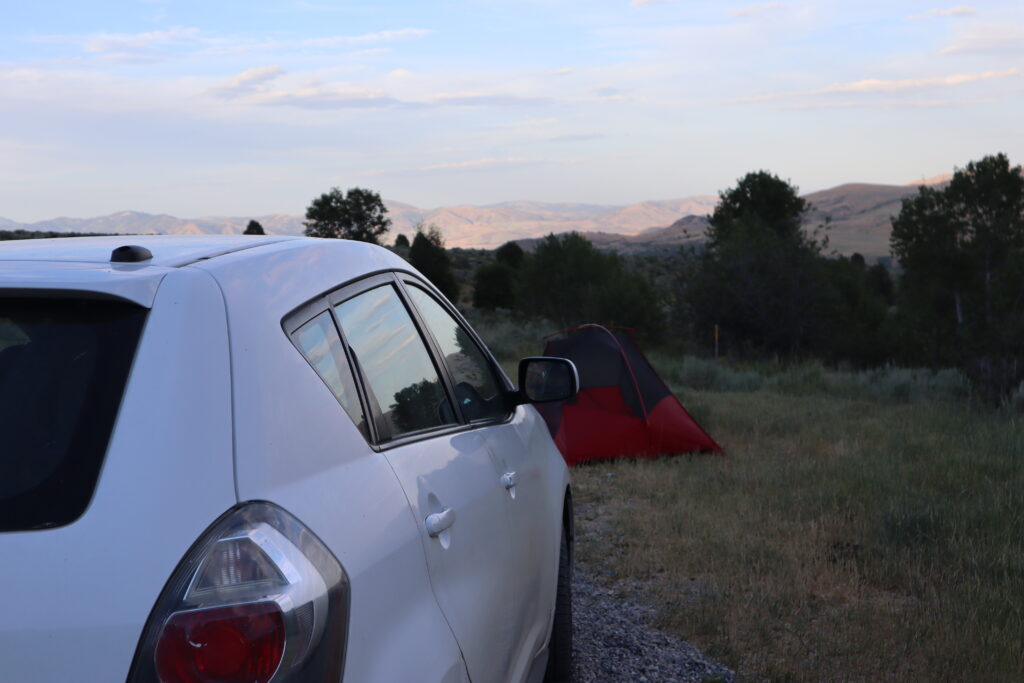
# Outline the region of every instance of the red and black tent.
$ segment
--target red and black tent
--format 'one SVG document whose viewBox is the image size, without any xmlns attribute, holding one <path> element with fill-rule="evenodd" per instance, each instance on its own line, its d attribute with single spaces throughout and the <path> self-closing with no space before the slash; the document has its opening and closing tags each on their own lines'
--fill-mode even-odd
<svg viewBox="0 0 1024 683">
<path fill-rule="evenodd" d="M 580 388 L 578 395 L 567 401 L 534 405 L 544 418 L 557 445 L 569 466 L 594 459 L 693 452 L 722 453 L 721 448 L 694 420 L 657 374 L 630 335 L 623 329 L 613 331 L 604 326 L 589 324 L 560 333 L 564 338 L 550 339 L 545 346 L 544 355 L 567 358 L 574 362 L 579 372 Z"/>
</svg>

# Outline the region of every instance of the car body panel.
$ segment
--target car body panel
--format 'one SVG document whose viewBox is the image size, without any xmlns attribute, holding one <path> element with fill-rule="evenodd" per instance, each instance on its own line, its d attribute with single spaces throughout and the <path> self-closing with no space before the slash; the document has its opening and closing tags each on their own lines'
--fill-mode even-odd
<svg viewBox="0 0 1024 683">
<path fill-rule="evenodd" d="M 10 588 L 0 632 L 0 657 L 10 680 L 124 681 L 152 606 L 188 549 L 221 514 L 241 501 L 266 500 L 286 509 L 320 538 L 343 564 L 351 584 L 346 681 L 428 680 L 449 683 L 469 680 L 463 650 L 479 663 L 474 683 L 534 680 L 542 670 L 553 605 L 562 499 L 569 474 L 532 406 L 519 406 L 508 420 L 464 426 L 392 447 L 370 446 L 283 329 L 283 320 L 316 299 L 374 273 L 417 272 L 386 249 L 361 243 L 295 238 L 122 236 L 57 240 L 0 248 L 0 286 L 8 292 L 118 297 L 151 308 L 92 503 L 78 521 L 60 529 L 0 534 L 0 555 L 20 561 L 0 564 L 0 581 Z M 423 525 L 431 497 L 458 506 L 449 553 L 441 553 Z M 109 264 L 110 250 L 126 244 L 146 246 L 154 257 L 141 264 Z M 502 484 L 501 476 L 513 467 L 519 475 L 515 501 Z"/>
<path fill-rule="evenodd" d="M 422 680 L 464 680 L 466 676 L 459 648 L 434 598 L 428 579 L 419 530 L 399 483 L 385 456 L 372 450 L 332 394 L 281 329 L 281 321 L 295 306 L 361 274 L 369 267 L 387 268 L 405 264 L 384 251 L 364 245 L 311 240 L 189 266 L 210 272 L 223 288 L 231 334 L 239 500 L 267 499 L 283 507 L 318 534 L 344 566 L 351 585 L 351 610 L 346 679 L 361 681 Z M 295 273 L 302 273 L 302 282 L 292 282 Z"/>
<path fill-rule="evenodd" d="M 204 273 L 179 271 L 168 274 L 161 285 L 143 332 L 99 481 L 90 505 L 77 521 L 62 528 L 0 534 L 0 583 L 7 587 L 0 626 L 1 679 L 13 681 L 76 681 L 102 683 L 126 679 L 140 634 L 158 595 L 182 557 L 207 526 L 236 502 L 233 481 L 228 346 L 223 304 L 214 280 Z"/>
<path fill-rule="evenodd" d="M 505 496 L 510 522 L 509 544 L 512 551 L 511 563 L 520 579 L 517 585 L 517 621 L 513 626 L 517 638 L 516 651 L 521 654 L 510 670 L 509 680 L 523 680 L 534 658 L 548 640 L 556 592 L 561 508 L 562 496 L 550 486 L 550 482 L 567 483 L 543 438 L 536 438 L 537 429 L 542 429 L 548 435 L 546 426 L 532 406 L 519 406 L 510 422 L 491 426 L 483 430 L 489 447 L 501 463 L 503 470 L 516 473 L 515 496 Z M 537 572 L 536 567 L 556 567 L 554 572 Z"/>
<path fill-rule="evenodd" d="M 510 681 L 517 637 L 515 614 L 523 580 L 513 569 L 506 492 L 501 482 L 502 472 L 479 429 L 422 440 L 386 450 L 387 457 L 405 490 L 416 519 L 435 595 L 461 647 L 473 683 Z M 436 537 L 429 536 L 425 521 L 428 515 L 443 513 L 447 509 L 454 511 L 454 523 Z"/>
</svg>

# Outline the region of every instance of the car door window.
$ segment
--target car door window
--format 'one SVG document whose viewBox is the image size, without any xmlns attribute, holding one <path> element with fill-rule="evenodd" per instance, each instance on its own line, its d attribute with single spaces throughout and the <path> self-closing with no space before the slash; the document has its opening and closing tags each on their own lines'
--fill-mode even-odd
<svg viewBox="0 0 1024 683">
<path fill-rule="evenodd" d="M 436 340 L 445 359 L 453 380 L 456 399 L 467 419 L 474 420 L 502 417 L 508 413 L 500 382 L 484 354 L 463 326 L 429 294 L 423 288 L 410 284 L 406 287 L 410 297 Z"/>
<path fill-rule="evenodd" d="M 303 355 L 334 395 L 345 411 L 356 425 L 364 437 L 368 437 L 367 427 L 351 370 L 344 353 L 343 344 L 332 319 L 329 311 L 324 311 L 297 329 L 293 336 L 296 344 Z"/>
<path fill-rule="evenodd" d="M 338 304 L 336 310 L 342 329 L 365 380 L 371 399 L 379 405 L 391 439 L 408 433 L 456 423 L 456 416 L 431 357 L 409 313 L 391 284 L 370 290 Z"/>
</svg>

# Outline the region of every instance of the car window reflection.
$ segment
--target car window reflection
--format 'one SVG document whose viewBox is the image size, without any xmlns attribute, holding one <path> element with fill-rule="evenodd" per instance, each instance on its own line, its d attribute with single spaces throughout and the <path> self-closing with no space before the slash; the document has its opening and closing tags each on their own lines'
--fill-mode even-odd
<svg viewBox="0 0 1024 683">
<path fill-rule="evenodd" d="M 361 370 L 373 394 L 377 397 L 392 438 L 406 433 L 456 423 L 455 415 L 426 347 L 406 309 L 393 286 L 387 285 L 370 290 L 336 306 L 336 310 L 347 340 L 359 362 Z"/>
<path fill-rule="evenodd" d="M 456 399 L 469 420 L 484 419 L 503 416 L 507 411 L 499 387 L 498 380 L 483 353 L 463 327 L 425 290 L 410 284 L 407 289 L 413 302 L 433 334 L 444 356 L 454 382 Z"/>
</svg>

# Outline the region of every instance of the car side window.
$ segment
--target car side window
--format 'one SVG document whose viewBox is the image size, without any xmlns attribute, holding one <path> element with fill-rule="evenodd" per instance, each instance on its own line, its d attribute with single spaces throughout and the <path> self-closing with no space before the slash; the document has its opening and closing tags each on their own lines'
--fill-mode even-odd
<svg viewBox="0 0 1024 683">
<path fill-rule="evenodd" d="M 371 401 L 379 405 L 391 438 L 408 433 L 457 423 L 456 416 L 427 348 L 408 311 L 392 285 L 385 285 L 364 292 L 335 306 L 342 329 L 364 378 Z"/>
<path fill-rule="evenodd" d="M 350 367 L 345 355 L 342 342 L 329 311 L 324 311 L 297 329 L 292 337 L 302 354 L 332 392 L 345 411 L 356 425 L 364 437 L 368 438 L 367 426 Z"/>
<path fill-rule="evenodd" d="M 406 288 L 410 297 L 436 340 L 452 376 L 455 395 L 464 415 L 471 420 L 477 420 L 502 417 L 508 413 L 500 382 L 483 352 L 462 325 L 424 289 L 410 283 Z"/>
</svg>

